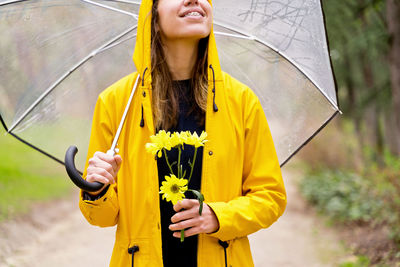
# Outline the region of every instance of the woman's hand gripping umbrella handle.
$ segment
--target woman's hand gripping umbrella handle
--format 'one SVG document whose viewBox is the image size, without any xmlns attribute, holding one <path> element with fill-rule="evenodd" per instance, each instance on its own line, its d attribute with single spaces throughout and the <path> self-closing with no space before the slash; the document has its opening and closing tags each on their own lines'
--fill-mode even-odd
<svg viewBox="0 0 400 267">
<path fill-rule="evenodd" d="M 77 147 L 75 146 L 70 146 L 67 151 L 65 157 L 65 164 L 66 170 L 70 178 L 74 184 L 83 190 L 89 192 L 95 192 L 100 190 L 103 186 L 103 184 L 99 182 L 89 182 L 82 178 L 81 175 L 77 170 L 75 166 L 75 157 L 78 151 Z"/>
<path fill-rule="evenodd" d="M 65 164 L 66 170 L 70 178 L 74 184 L 83 190 L 89 192 L 95 192 L 100 190 L 103 186 L 103 184 L 99 182 L 89 182 L 84 179 L 81 175 L 76 168 L 75 163 L 75 157 L 78 151 L 77 146 L 70 146 L 67 151 L 65 157 Z M 118 129 L 113 141 L 111 148 L 106 153 L 114 157 L 117 143 L 122 129 L 125 121 L 125 119 L 132 101 L 134 93 L 136 90 L 140 75 L 137 76 L 137 77 L 123 115 L 120 122 Z"/>
</svg>

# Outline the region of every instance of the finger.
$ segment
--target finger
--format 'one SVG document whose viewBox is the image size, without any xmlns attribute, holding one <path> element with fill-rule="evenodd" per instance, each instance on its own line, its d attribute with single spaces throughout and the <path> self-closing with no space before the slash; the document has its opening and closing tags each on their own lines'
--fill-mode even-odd
<svg viewBox="0 0 400 267">
<path fill-rule="evenodd" d="M 99 175 L 107 179 L 107 183 L 111 183 L 111 184 L 115 183 L 114 177 L 108 172 L 104 169 L 99 167 L 89 166 L 87 170 L 88 176 L 93 175 Z"/>
<path fill-rule="evenodd" d="M 187 209 L 187 210 L 194 206 L 194 205 L 198 204 L 198 200 L 184 199 L 179 201 L 178 202 L 178 203 L 173 206 L 173 209 L 177 212 L 181 211 L 183 209 Z"/>
<path fill-rule="evenodd" d="M 115 155 L 117 156 L 114 156 L 115 163 L 117 164 L 117 168 L 116 173 L 118 172 L 121 166 L 122 162 L 122 157 L 119 155 Z"/>
<path fill-rule="evenodd" d="M 102 152 L 95 152 L 94 157 L 96 157 L 101 160 L 105 161 L 110 164 L 111 164 L 114 171 L 115 173 L 118 169 L 118 165 L 115 160 L 114 156 L 112 156 Z"/>
<path fill-rule="evenodd" d="M 186 220 L 199 216 L 198 208 L 195 206 L 191 208 L 190 209 L 181 211 L 177 213 L 171 217 L 171 222 L 174 223 L 181 221 Z"/>
<path fill-rule="evenodd" d="M 188 229 L 184 231 L 184 236 L 187 237 L 193 236 L 201 233 L 200 228 L 198 227 L 194 227 L 189 229 Z M 179 238 L 181 237 L 181 232 L 179 231 L 175 232 L 173 234 L 174 237 Z"/>
<path fill-rule="evenodd" d="M 111 177 L 115 177 L 116 175 L 115 170 L 114 170 L 112 165 L 105 161 L 99 159 L 95 159 L 91 164 L 92 167 L 100 168 L 105 170 L 113 176 Z"/>
<path fill-rule="evenodd" d="M 112 165 L 112 164 L 109 159 L 107 161 L 106 158 L 109 155 L 107 155 L 102 152 L 97 151 L 97 152 L 94 153 L 93 157 L 89 159 L 89 165 L 92 166 L 98 166 L 103 162 L 107 163 L 105 164 L 110 164 L 111 167 Z"/>
<path fill-rule="evenodd" d="M 110 180 L 105 177 L 101 175 L 96 173 L 91 173 L 93 174 L 88 174 L 86 178 L 86 181 L 91 182 L 97 182 L 95 181 L 105 184 L 110 184 L 111 182 Z"/>
<path fill-rule="evenodd" d="M 172 231 L 178 231 L 180 230 L 190 228 L 199 225 L 200 222 L 198 218 L 194 218 L 192 219 L 191 219 L 179 222 L 178 223 L 169 225 L 169 229 Z"/>
<path fill-rule="evenodd" d="M 89 182 L 99 182 L 105 185 L 109 184 L 111 182 L 108 179 L 101 175 L 94 173 L 95 174 L 88 175 L 86 179 Z"/>
</svg>

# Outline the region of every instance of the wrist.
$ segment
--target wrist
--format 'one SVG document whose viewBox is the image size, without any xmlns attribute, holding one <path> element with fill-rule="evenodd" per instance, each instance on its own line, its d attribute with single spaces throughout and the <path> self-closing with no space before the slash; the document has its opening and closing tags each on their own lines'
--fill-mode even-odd
<svg viewBox="0 0 400 267">
<path fill-rule="evenodd" d="M 82 191 L 82 196 L 84 201 L 85 200 L 94 201 L 99 199 L 105 195 L 108 190 L 108 189 L 110 185 L 108 184 L 109 185 L 105 185 L 101 190 L 94 192 L 92 192 Z"/>
</svg>

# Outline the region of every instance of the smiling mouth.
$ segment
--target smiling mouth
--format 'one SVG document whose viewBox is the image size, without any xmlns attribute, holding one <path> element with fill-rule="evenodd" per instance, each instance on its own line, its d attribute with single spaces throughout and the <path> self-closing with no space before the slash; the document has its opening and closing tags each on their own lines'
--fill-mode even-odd
<svg viewBox="0 0 400 267">
<path fill-rule="evenodd" d="M 203 17 L 203 15 L 198 12 L 192 12 L 185 14 L 184 17 Z"/>
</svg>

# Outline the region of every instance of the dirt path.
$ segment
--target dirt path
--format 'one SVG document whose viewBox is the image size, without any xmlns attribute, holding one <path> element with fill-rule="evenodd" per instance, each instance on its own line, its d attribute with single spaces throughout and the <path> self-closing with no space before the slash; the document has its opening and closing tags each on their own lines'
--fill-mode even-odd
<svg viewBox="0 0 400 267">
<path fill-rule="evenodd" d="M 12 222 L 3 223 L 0 227 L 0 267 L 22 267 L 26 266 L 33 267 L 90 267 L 94 266 L 99 267 L 108 266 L 114 239 L 115 228 L 102 229 L 90 226 L 84 219 L 80 213 L 76 203 L 69 199 L 60 201 L 55 205 L 48 204 L 38 207 L 29 215 Z M 294 173 L 288 165 L 283 171 L 288 193 L 289 204 L 284 215 L 278 222 L 268 229 L 260 231 L 250 236 L 250 241 L 256 267 L 274 266 L 291 267 L 335 266 L 344 253 L 333 231 L 325 229 L 316 217 L 313 212 L 308 210 L 304 202 L 299 196 L 296 189 Z"/>
<path fill-rule="evenodd" d="M 315 212 L 308 207 L 305 202 L 300 196 L 297 189 L 296 182 L 301 178 L 296 176 L 297 171 L 293 171 L 293 166 L 289 164 L 282 170 L 288 197 L 288 203 L 284 215 L 275 223 L 271 227 L 259 231 L 249 236 L 251 246 L 256 267 L 276 266 L 283 267 L 313 267 L 336 266 L 347 256 L 342 245 L 335 232 L 325 226 L 321 219 L 316 216 Z"/>
</svg>

